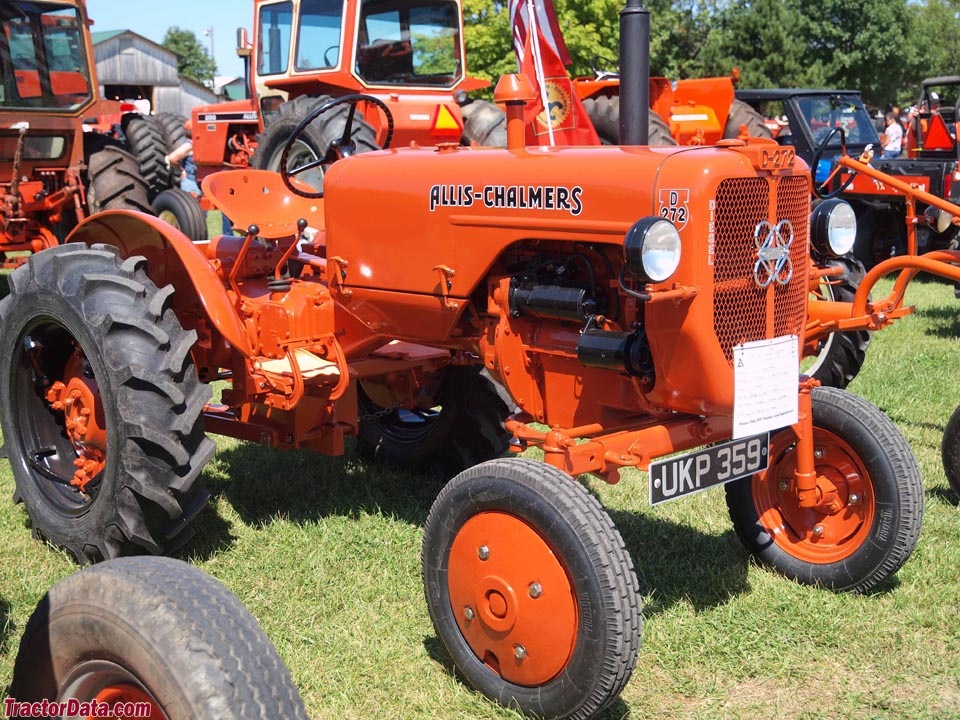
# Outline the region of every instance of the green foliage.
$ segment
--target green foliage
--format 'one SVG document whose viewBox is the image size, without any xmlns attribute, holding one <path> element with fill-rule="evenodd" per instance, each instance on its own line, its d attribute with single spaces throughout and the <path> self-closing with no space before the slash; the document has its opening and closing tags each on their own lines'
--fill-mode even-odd
<svg viewBox="0 0 960 720">
<path fill-rule="evenodd" d="M 192 31 L 182 29 L 176 26 L 171 26 L 167 31 L 162 41 L 162 45 L 178 55 L 178 74 L 205 85 L 212 85 L 217 70 L 216 63 Z"/>
<path fill-rule="evenodd" d="M 743 87 L 824 87 L 861 90 L 867 103 L 882 107 L 889 102 L 907 103 L 917 98 L 920 80 L 935 75 L 956 74 L 960 47 L 960 0 L 679 0 L 647 0 L 651 15 L 651 73 L 673 79 L 724 76 L 739 67 Z M 571 75 L 591 75 L 593 62 L 600 69 L 616 69 L 619 55 L 619 16 L 624 0 L 553 0 L 572 59 Z M 503 73 L 516 70 L 506 3 L 501 0 L 465 0 L 466 41 L 470 73 L 494 81 Z"/>
</svg>

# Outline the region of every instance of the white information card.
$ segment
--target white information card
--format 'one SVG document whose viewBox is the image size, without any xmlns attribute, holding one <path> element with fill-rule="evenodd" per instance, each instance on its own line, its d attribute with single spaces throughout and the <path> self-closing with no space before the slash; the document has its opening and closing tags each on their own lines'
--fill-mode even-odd
<svg viewBox="0 0 960 720">
<path fill-rule="evenodd" d="M 776 430 L 798 422 L 798 383 L 799 371 L 798 336 L 783 336 L 776 338 L 745 343 L 733 347 L 734 371 L 734 395 L 733 438 L 737 439 L 767 431 Z"/>
</svg>

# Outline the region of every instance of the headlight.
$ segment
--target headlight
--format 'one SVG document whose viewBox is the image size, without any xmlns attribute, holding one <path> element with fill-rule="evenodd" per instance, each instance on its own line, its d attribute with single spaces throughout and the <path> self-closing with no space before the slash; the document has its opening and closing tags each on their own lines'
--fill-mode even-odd
<svg viewBox="0 0 960 720">
<path fill-rule="evenodd" d="M 815 249 L 821 253 L 830 256 L 840 256 L 849 253 L 853 248 L 857 232 L 857 223 L 855 214 L 851 206 L 847 202 L 837 199 L 831 199 L 821 203 L 814 209 L 811 219 L 811 241 Z"/>
<path fill-rule="evenodd" d="M 630 272 L 651 282 L 662 282 L 671 277 L 679 265 L 681 254 L 681 244 L 679 232 L 671 222 L 660 218 L 648 217 L 637 221 L 626 234 L 624 245 L 625 262 Z"/>
</svg>

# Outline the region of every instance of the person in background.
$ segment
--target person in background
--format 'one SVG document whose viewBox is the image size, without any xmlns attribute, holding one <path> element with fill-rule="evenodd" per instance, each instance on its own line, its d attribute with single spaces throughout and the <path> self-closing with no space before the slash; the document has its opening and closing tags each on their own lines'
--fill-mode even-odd
<svg viewBox="0 0 960 720">
<path fill-rule="evenodd" d="M 884 159 L 892 159 L 900 157 L 903 137 L 903 129 L 894 111 L 886 112 L 885 119 L 885 128 L 883 138 L 883 149 L 881 157 Z"/>
<path fill-rule="evenodd" d="M 184 125 L 186 136 L 185 141 L 164 158 L 168 167 L 175 166 L 179 167 L 180 171 L 179 179 L 180 189 L 199 198 L 202 192 L 197 180 L 197 173 L 196 164 L 193 156 L 192 133 L 192 122 L 188 119 Z M 222 215 L 222 234 L 233 234 L 232 223 L 226 215 Z"/>
</svg>

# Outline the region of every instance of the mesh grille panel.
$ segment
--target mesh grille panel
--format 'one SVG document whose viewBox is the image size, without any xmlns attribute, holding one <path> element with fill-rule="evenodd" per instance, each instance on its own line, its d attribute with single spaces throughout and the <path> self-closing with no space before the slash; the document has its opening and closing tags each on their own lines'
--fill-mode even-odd
<svg viewBox="0 0 960 720">
<path fill-rule="evenodd" d="M 714 331 L 726 358 L 733 365 L 733 345 L 782 335 L 803 333 L 807 287 L 807 243 L 809 216 L 809 193 L 805 176 L 786 176 L 773 185 L 764 178 L 733 178 L 722 181 L 717 191 L 714 266 Z M 793 226 L 794 239 L 790 247 L 790 257 L 793 264 L 793 276 L 785 286 L 773 281 L 768 287 L 760 287 L 753 277 L 758 257 L 755 231 L 762 220 L 774 224 L 786 218 Z M 770 206 L 771 187 L 776 194 L 776 214 L 771 217 Z"/>
</svg>

